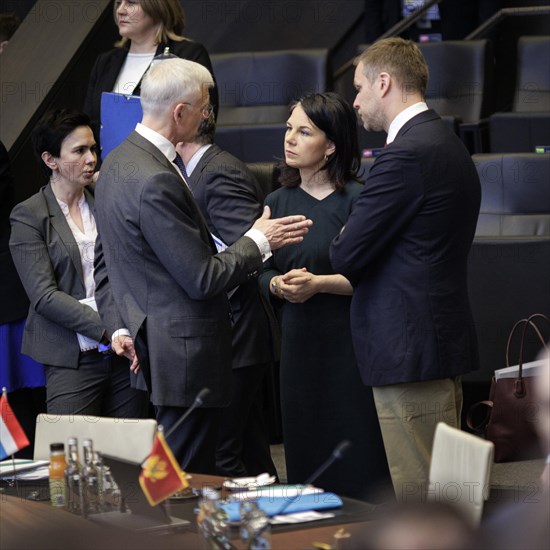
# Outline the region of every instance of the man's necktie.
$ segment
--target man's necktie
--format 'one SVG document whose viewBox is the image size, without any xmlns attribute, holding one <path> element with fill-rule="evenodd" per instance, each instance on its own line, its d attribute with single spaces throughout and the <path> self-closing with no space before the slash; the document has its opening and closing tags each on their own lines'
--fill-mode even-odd
<svg viewBox="0 0 550 550">
<path fill-rule="evenodd" d="M 186 171 L 185 165 L 182 159 L 179 154 L 176 154 L 176 156 L 173 162 L 178 167 L 186 182 L 188 181 L 188 175 Z"/>
</svg>

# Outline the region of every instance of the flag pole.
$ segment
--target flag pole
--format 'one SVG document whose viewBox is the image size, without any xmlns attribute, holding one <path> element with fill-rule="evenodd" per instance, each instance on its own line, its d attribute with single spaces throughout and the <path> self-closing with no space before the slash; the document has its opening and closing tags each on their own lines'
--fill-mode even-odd
<svg viewBox="0 0 550 550">
<path fill-rule="evenodd" d="M 17 496 L 20 496 L 19 490 L 18 479 L 16 474 L 15 461 L 15 457 L 13 452 L 11 455 L 13 473 L 12 482 L 14 484 Z M 7 389 L 6 387 L 2 387 L 2 396 L 7 403 L 8 401 L 7 393 Z"/>
</svg>

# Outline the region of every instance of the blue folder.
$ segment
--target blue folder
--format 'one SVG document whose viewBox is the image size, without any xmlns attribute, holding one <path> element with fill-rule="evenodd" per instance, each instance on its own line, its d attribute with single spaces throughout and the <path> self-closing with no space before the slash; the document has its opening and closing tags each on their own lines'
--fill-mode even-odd
<svg viewBox="0 0 550 550">
<path fill-rule="evenodd" d="M 101 127 L 100 131 L 101 157 L 104 160 L 111 150 L 115 148 L 134 130 L 137 123 L 141 121 L 142 117 L 142 109 L 139 96 L 127 95 L 111 92 L 103 92 L 101 98 Z"/>
<path fill-rule="evenodd" d="M 333 493 L 327 492 L 326 493 L 310 494 L 304 495 L 297 497 L 261 497 L 255 500 L 259 507 L 270 517 L 278 514 L 288 500 L 292 500 L 284 510 L 284 514 L 314 510 L 337 508 L 342 507 L 343 503 L 340 497 Z M 240 521 L 240 501 L 223 504 L 222 507 L 227 514 L 229 521 Z"/>
</svg>

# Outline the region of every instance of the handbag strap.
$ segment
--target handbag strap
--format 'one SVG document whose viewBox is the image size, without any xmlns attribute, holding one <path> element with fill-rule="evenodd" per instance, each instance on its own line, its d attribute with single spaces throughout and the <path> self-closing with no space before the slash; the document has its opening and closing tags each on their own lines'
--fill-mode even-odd
<svg viewBox="0 0 550 550">
<path fill-rule="evenodd" d="M 493 406 L 493 401 L 489 400 L 484 400 L 476 403 L 471 406 L 467 414 L 466 422 L 468 427 L 475 433 L 479 435 L 485 436 L 485 431 L 487 427 L 489 421 Z M 485 414 L 484 418 L 478 424 L 474 424 L 473 415 L 474 417 L 474 412 L 482 406 L 486 406 Z"/>
<path fill-rule="evenodd" d="M 536 313 L 530 316 L 526 319 L 522 319 L 515 323 L 510 333 L 507 344 L 506 353 L 506 366 L 510 367 L 509 352 L 512 339 L 518 327 L 523 326 L 520 342 L 518 366 L 518 376 L 515 382 L 514 396 L 519 397 L 524 397 L 526 393 L 523 378 L 523 374 L 522 370 L 523 366 L 523 353 L 526 330 L 528 326 L 531 326 L 537 335 L 541 343 L 548 353 L 548 348 L 542 335 L 534 320 L 538 318 L 543 318 L 550 326 L 550 321 L 544 314 Z"/>
</svg>

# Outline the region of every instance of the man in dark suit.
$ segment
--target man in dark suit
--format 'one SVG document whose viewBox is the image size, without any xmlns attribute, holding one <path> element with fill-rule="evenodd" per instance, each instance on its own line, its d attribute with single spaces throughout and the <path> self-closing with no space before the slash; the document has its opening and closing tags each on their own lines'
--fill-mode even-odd
<svg viewBox="0 0 550 550">
<path fill-rule="evenodd" d="M 233 327 L 232 339 L 233 347 L 233 397 L 230 405 L 224 412 L 218 437 L 216 464 L 218 475 L 234 477 L 264 473 L 277 474 L 270 454 L 269 438 L 262 408 L 262 389 L 270 365 L 275 359 L 270 318 L 261 297 L 257 280 L 252 280 L 242 284 L 229 293 Z M 262 191 L 254 176 L 242 161 L 213 144 L 215 131 L 215 121 L 213 112 L 202 121 L 198 131 L 192 142 L 178 144 L 177 150 L 183 160 L 188 184 L 203 214 L 219 250 L 237 241 L 252 225 L 261 214 L 263 198 Z"/>
<path fill-rule="evenodd" d="M 202 407 L 196 411 L 167 439 L 182 466 L 192 471 L 214 473 L 217 430 L 222 408 L 230 404 L 232 383 L 230 310 L 226 292 L 255 277 L 272 249 L 301 241 L 311 221 L 299 216 L 270 220 L 268 209 L 245 235 L 219 255 L 197 204 L 172 159 L 176 158 L 175 143 L 192 139 L 202 119 L 210 114 L 208 89 L 214 84 L 210 73 L 198 63 L 180 59 L 168 59 L 153 65 L 143 79 L 141 93 L 143 120 L 123 143 L 109 154 L 103 165 L 96 189 L 96 204 L 98 232 L 96 279 L 96 297 L 100 313 L 107 320 L 119 312 L 118 326 L 110 325 L 114 340 L 118 340 L 120 327 L 127 328 L 132 338 L 158 420 L 168 432 L 192 403 L 200 390 L 206 386 L 211 390 Z M 112 294 L 104 283 L 109 278 Z"/>
<path fill-rule="evenodd" d="M 397 38 L 378 41 L 359 57 L 354 79 L 357 95 L 354 104 L 367 130 L 388 132 L 387 145 L 372 167 L 363 190 L 342 233 L 331 243 L 332 266 L 349 279 L 354 286 L 351 313 L 353 342 L 363 382 L 372 387 L 396 495 L 401 500 L 421 497 L 427 480 L 433 435 L 438 420 L 459 427 L 462 402 L 460 375 L 477 368 L 477 342 L 469 305 L 466 271 L 468 253 L 473 239 L 480 205 L 480 184 L 474 164 L 462 143 L 423 101 L 428 79 L 428 69 L 420 51 L 414 43 Z"/>
</svg>

